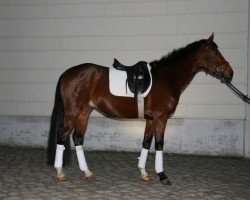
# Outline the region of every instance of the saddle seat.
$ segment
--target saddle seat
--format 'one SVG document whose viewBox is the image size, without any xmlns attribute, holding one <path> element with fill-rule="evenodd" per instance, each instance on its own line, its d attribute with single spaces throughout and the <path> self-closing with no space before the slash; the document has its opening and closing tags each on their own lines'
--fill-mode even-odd
<svg viewBox="0 0 250 200">
<path fill-rule="evenodd" d="M 121 70 L 127 72 L 126 89 L 127 92 L 127 87 L 129 87 L 129 90 L 134 94 L 134 98 L 137 103 L 138 100 L 138 94 L 143 94 L 149 87 L 151 83 L 151 78 L 149 70 L 147 66 L 147 62 L 143 61 L 140 61 L 134 65 L 130 66 L 126 66 L 122 64 L 116 59 L 114 59 L 113 67 L 118 70 Z"/>
</svg>

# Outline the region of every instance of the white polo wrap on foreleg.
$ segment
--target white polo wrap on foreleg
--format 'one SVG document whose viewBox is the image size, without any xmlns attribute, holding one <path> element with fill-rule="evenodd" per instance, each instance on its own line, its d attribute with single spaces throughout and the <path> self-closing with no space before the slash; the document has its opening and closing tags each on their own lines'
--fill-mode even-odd
<svg viewBox="0 0 250 200">
<path fill-rule="evenodd" d="M 163 152 L 161 151 L 156 151 L 155 158 L 155 170 L 157 174 L 161 172 L 163 172 Z"/>
<path fill-rule="evenodd" d="M 61 169 L 63 164 L 63 153 L 65 149 L 64 145 L 61 145 L 57 144 L 55 159 L 54 166 L 56 169 Z"/>
<path fill-rule="evenodd" d="M 148 149 L 142 148 L 141 153 L 139 158 L 138 167 L 138 168 L 143 169 L 145 169 L 146 162 L 148 154 Z"/>
<path fill-rule="evenodd" d="M 81 171 L 85 171 L 89 169 L 88 168 L 84 154 L 83 149 L 84 148 L 80 145 L 78 146 L 76 146 L 76 152 L 79 165 L 79 167 Z"/>
</svg>

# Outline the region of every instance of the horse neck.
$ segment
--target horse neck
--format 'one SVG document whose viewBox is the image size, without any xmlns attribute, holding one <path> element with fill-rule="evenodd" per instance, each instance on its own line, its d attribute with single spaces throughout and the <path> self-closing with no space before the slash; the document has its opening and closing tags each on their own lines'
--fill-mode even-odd
<svg viewBox="0 0 250 200">
<path fill-rule="evenodd" d="M 183 92 L 193 79 L 196 74 L 198 70 L 198 67 L 196 61 L 196 57 L 195 55 L 191 55 L 177 62 L 172 64 L 169 66 L 165 67 L 164 72 L 161 72 L 167 76 L 167 79 L 168 83 L 175 87 L 176 90 L 180 92 L 178 93 L 181 94 Z"/>
</svg>

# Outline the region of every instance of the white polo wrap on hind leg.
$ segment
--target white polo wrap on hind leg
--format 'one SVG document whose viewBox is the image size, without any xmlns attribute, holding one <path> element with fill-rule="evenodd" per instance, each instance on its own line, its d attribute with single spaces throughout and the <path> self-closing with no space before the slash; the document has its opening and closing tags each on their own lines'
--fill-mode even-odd
<svg viewBox="0 0 250 200">
<path fill-rule="evenodd" d="M 148 154 L 148 149 L 142 148 L 140 157 L 138 158 L 139 160 L 138 164 L 138 168 L 139 168 L 141 172 L 141 176 L 148 176 L 148 174 L 145 169 L 146 162 Z"/>
<path fill-rule="evenodd" d="M 64 145 L 61 145 L 57 144 L 55 159 L 54 164 L 54 168 L 57 170 L 58 176 L 63 176 L 64 174 L 63 169 L 62 171 L 63 159 L 63 153 L 65 149 Z"/>
<path fill-rule="evenodd" d="M 161 172 L 163 172 L 163 152 L 161 151 L 157 151 L 156 149 L 155 156 L 155 170 L 157 174 Z"/>
<path fill-rule="evenodd" d="M 79 167 L 81 171 L 85 171 L 89 169 L 88 168 L 85 157 L 83 150 L 83 148 L 80 144 L 79 146 L 76 146 L 76 152 L 78 161 Z"/>
<path fill-rule="evenodd" d="M 148 149 L 142 148 L 141 153 L 139 158 L 138 167 L 138 168 L 143 169 L 145 169 L 146 162 L 148 154 Z"/>
<path fill-rule="evenodd" d="M 57 144 L 55 159 L 54 166 L 56 168 L 62 168 L 63 162 L 63 153 L 65 149 L 64 145 L 61 145 Z"/>
</svg>

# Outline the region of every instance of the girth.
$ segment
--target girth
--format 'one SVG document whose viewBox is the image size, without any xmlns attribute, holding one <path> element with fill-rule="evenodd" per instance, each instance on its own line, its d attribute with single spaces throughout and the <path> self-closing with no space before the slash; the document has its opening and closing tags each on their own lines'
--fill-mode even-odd
<svg viewBox="0 0 250 200">
<path fill-rule="evenodd" d="M 127 75 L 126 85 L 125 86 L 127 92 L 127 87 L 128 87 L 130 91 L 134 94 L 134 98 L 137 103 L 138 99 L 138 94 L 142 94 L 149 88 L 151 81 L 150 73 L 148 68 L 147 66 L 147 62 L 143 61 L 140 61 L 134 65 L 130 66 L 126 66 L 121 64 L 118 60 L 114 59 L 113 67 L 119 70 L 126 71 Z"/>
</svg>

